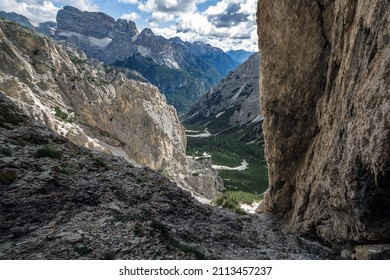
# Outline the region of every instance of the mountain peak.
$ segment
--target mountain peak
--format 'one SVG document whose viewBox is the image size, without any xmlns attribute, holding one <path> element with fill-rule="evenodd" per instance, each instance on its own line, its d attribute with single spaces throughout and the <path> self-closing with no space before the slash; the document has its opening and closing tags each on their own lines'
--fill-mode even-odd
<svg viewBox="0 0 390 280">
<path fill-rule="evenodd" d="M 144 29 L 143 29 L 140 35 L 142 36 L 146 36 L 150 37 L 155 35 L 151 29 L 150 28 L 146 28 Z"/>
<path fill-rule="evenodd" d="M 101 39 L 104 38 L 109 37 L 114 30 L 115 22 L 114 18 L 108 15 L 103 13 L 89 12 L 83 12 L 76 8 L 71 6 L 65 6 L 64 8 L 58 11 L 56 19 L 57 21 L 57 32 L 62 31 L 72 32 L 84 35 L 90 36 Z"/>
<path fill-rule="evenodd" d="M 65 6 L 62 8 L 62 9 L 69 12 L 73 12 L 77 14 L 80 13 L 82 13 L 82 11 L 75 7 L 71 6 L 67 6 L 69 5 Z"/>
<path fill-rule="evenodd" d="M 134 35 L 139 33 L 137 28 L 135 22 L 129 20 L 118 18 L 115 25 L 115 29 L 120 32 L 128 33 Z"/>
</svg>

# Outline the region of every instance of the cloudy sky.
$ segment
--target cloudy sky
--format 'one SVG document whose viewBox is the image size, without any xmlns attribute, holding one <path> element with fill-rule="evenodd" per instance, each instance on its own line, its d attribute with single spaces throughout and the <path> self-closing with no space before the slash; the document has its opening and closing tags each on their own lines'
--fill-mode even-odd
<svg viewBox="0 0 390 280">
<path fill-rule="evenodd" d="M 257 38 L 255 21 L 256 6 L 257 0 L 113 0 L 109 1 L 103 0 L 66 0 L 62 1 L 20 0 L 0 0 L 0 11 L 14 12 L 24 15 L 36 23 L 47 21 L 55 21 L 55 17 L 58 10 L 65 5 L 71 5 L 85 11 L 98 11 L 106 13 L 115 18 L 124 18 L 136 22 L 139 31 L 148 26 L 154 33 L 168 38 L 177 36 L 188 42 L 201 41 L 226 50 L 244 49 L 250 51 L 257 51 Z"/>
</svg>

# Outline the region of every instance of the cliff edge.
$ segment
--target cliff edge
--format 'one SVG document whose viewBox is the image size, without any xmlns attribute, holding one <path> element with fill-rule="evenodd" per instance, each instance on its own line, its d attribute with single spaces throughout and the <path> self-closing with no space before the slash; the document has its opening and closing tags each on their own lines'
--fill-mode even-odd
<svg viewBox="0 0 390 280">
<path fill-rule="evenodd" d="M 269 166 L 269 190 L 259 211 L 267 211 L 279 214 L 288 222 L 288 228 L 296 233 L 317 237 L 329 244 L 343 247 L 347 244 L 380 243 L 390 239 L 390 45 L 390 3 L 384 0 L 362 1 L 314 1 L 260 0 L 258 7 L 259 46 L 262 58 L 260 85 L 262 110 L 264 117 L 263 129 L 266 142 L 266 155 Z"/>
</svg>

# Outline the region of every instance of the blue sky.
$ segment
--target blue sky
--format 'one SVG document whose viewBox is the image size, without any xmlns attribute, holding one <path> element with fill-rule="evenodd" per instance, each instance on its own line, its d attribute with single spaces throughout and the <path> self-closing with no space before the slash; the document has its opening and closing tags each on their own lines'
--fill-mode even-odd
<svg viewBox="0 0 390 280">
<path fill-rule="evenodd" d="M 115 0 L 111 1 L 103 0 L 73 0 L 53 1 L 31 0 L 0 0 L 0 10 L 8 12 L 15 12 L 26 16 L 36 23 L 47 21 L 55 21 L 56 12 L 65 5 L 74 6 L 84 11 L 99 11 L 108 14 L 114 18 L 124 18 L 135 22 L 139 31 L 146 27 L 153 29 L 154 33 L 168 38 L 177 36 L 188 42 L 201 41 L 226 50 L 244 49 L 250 51 L 257 51 L 256 16 L 256 6 L 257 0 Z"/>
</svg>

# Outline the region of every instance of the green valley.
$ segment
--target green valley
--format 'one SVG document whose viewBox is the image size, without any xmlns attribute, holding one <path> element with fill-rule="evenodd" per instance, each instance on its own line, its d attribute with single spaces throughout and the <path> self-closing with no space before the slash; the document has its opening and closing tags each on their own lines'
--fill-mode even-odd
<svg viewBox="0 0 390 280">
<path fill-rule="evenodd" d="M 205 126 L 187 125 L 186 123 L 188 140 L 187 149 L 187 155 L 197 157 L 201 156 L 205 153 L 211 155 L 213 165 L 218 165 L 233 168 L 241 165 L 244 160 L 248 163 L 248 169 L 242 170 L 219 170 L 218 172 L 224 181 L 226 191 L 242 191 L 254 194 L 261 194 L 268 188 L 268 180 L 267 165 L 264 156 L 264 147 L 262 137 L 260 132 L 261 128 L 261 123 L 255 123 L 248 126 L 240 127 L 235 127 L 218 134 L 211 134 L 207 137 L 197 137 Z M 256 134 L 257 138 L 253 139 Z"/>
</svg>

